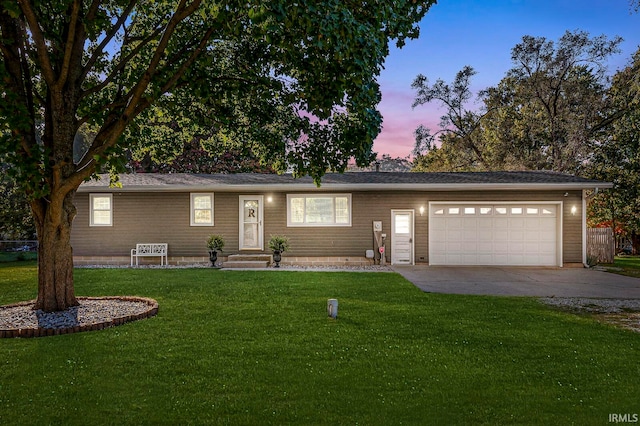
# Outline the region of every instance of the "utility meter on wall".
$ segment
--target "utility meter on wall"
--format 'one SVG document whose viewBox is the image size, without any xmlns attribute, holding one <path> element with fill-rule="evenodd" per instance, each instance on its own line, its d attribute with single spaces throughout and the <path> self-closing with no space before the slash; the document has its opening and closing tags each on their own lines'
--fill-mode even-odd
<svg viewBox="0 0 640 426">
<path fill-rule="evenodd" d="M 382 221 L 373 221 L 373 231 L 382 231 Z"/>
</svg>

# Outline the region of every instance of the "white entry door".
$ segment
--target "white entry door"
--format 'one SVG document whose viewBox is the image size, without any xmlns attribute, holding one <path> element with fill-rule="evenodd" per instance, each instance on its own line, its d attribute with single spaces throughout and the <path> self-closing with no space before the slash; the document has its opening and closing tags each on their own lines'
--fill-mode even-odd
<svg viewBox="0 0 640 426">
<path fill-rule="evenodd" d="M 392 232 L 391 263 L 401 265 L 410 265 L 414 264 L 414 210 L 392 210 Z"/>
<path fill-rule="evenodd" d="M 239 201 L 239 250 L 263 250 L 263 196 L 240 196 Z"/>
</svg>

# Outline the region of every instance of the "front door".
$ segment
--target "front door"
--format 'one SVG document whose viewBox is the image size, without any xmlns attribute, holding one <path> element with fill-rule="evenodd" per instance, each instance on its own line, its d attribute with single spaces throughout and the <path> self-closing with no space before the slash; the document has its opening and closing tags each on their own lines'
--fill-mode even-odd
<svg viewBox="0 0 640 426">
<path fill-rule="evenodd" d="M 239 201 L 239 250 L 263 250 L 263 196 L 240 196 Z"/>
<path fill-rule="evenodd" d="M 392 232 L 391 263 L 399 265 L 410 265 L 414 264 L 414 210 L 392 210 Z"/>
</svg>

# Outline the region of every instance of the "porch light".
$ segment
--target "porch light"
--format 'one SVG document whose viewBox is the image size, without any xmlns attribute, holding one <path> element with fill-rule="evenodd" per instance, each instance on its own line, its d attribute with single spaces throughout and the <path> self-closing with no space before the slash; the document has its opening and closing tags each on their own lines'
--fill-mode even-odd
<svg viewBox="0 0 640 426">
<path fill-rule="evenodd" d="M 571 207 L 571 213 L 572 215 L 576 215 L 577 211 L 577 207 L 575 205 Z"/>
<path fill-rule="evenodd" d="M 421 216 L 423 216 L 424 212 L 425 212 L 425 208 L 424 206 L 420 206 L 419 211 Z"/>
</svg>

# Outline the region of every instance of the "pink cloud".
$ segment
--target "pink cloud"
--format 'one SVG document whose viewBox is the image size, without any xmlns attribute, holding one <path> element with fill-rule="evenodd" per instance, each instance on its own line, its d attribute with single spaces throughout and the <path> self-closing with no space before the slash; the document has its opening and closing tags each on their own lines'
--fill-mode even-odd
<svg viewBox="0 0 640 426">
<path fill-rule="evenodd" d="M 383 117 L 383 129 L 374 142 L 374 150 L 381 154 L 388 154 L 394 157 L 405 157 L 411 154 L 415 143 L 414 131 L 421 124 L 430 128 L 435 132 L 438 127 L 440 113 L 436 104 L 418 106 L 414 110 L 411 106 L 413 102 L 414 94 L 409 90 L 383 89 L 382 101 L 379 105 L 379 110 Z"/>
</svg>

